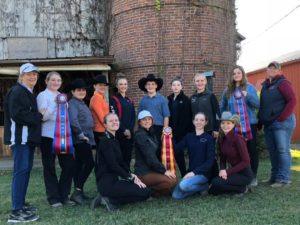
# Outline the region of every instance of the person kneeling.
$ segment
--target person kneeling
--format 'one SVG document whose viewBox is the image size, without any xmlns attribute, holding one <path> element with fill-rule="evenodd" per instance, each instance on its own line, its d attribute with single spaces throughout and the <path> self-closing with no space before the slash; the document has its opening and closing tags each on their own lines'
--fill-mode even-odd
<svg viewBox="0 0 300 225">
<path fill-rule="evenodd" d="M 156 137 L 155 132 L 153 128 L 153 117 L 149 111 L 143 110 L 138 115 L 138 119 L 139 127 L 135 134 L 134 140 L 136 153 L 135 155 L 136 159 L 135 164 L 135 172 L 141 180 L 145 184 L 152 189 L 152 196 L 156 197 L 164 195 L 170 195 L 173 187 L 175 186 L 177 181 L 175 175 L 170 171 L 165 169 L 164 165 L 158 160 L 156 153 L 160 145 Z"/>
<path fill-rule="evenodd" d="M 105 129 L 106 127 L 104 138 L 100 142 L 98 148 L 98 156 L 96 160 L 98 167 L 96 173 L 97 186 L 99 194 L 91 203 L 91 208 L 93 209 L 97 207 L 101 204 L 105 205 L 109 211 L 113 211 L 117 209 L 119 205 L 133 202 L 146 200 L 150 196 L 151 190 L 134 174 L 130 172 L 128 165 L 124 160 L 121 151 L 119 143 L 115 136 L 116 132 L 119 128 L 119 120 L 117 115 L 113 113 L 110 113 L 105 116 L 104 121 Z"/>
<path fill-rule="evenodd" d="M 239 116 L 230 114 L 230 112 L 226 111 L 222 113 L 221 122 L 221 129 L 220 134 L 218 140 L 218 146 L 220 150 L 220 168 L 219 177 L 214 178 L 208 193 L 215 195 L 230 193 L 241 195 L 249 191 L 247 185 L 249 185 L 253 178 L 253 174 L 250 165 L 250 161 L 245 140 L 240 135 L 235 133 L 234 128 L 239 125 Z M 227 162 L 230 166 L 227 168 L 226 166 Z"/>
<path fill-rule="evenodd" d="M 189 171 L 177 185 L 172 195 L 173 199 L 183 199 L 196 193 L 202 194 L 207 193 L 208 187 L 208 182 L 211 176 L 213 166 L 214 162 L 215 153 L 214 142 L 212 136 L 204 131 L 204 128 L 207 123 L 207 118 L 204 113 L 201 112 L 196 114 L 194 118 L 193 123 L 195 127 L 195 132 L 188 133 L 179 143 L 174 145 L 176 153 L 182 151 L 186 148 L 188 149 L 189 161 Z"/>
</svg>

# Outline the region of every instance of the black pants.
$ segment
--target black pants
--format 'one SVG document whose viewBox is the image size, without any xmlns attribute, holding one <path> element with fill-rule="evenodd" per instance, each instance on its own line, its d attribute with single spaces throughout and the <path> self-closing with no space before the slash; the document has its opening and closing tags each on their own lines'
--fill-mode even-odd
<svg viewBox="0 0 300 225">
<path fill-rule="evenodd" d="M 105 174 L 100 178 L 99 182 L 98 187 L 100 187 L 99 191 L 101 195 L 107 197 L 115 204 L 124 204 L 132 202 L 141 201 L 145 200 L 149 197 L 151 193 L 151 189 L 147 188 L 141 188 L 132 182 L 130 182 L 123 180 L 119 180 L 117 175 L 113 174 Z"/>
<path fill-rule="evenodd" d="M 55 161 L 56 155 L 52 153 L 52 147 L 53 139 L 46 137 L 42 137 L 41 145 L 40 147 L 42 155 L 42 159 L 44 179 L 47 197 L 48 202 L 51 204 L 62 201 L 65 201 L 70 193 L 72 182 L 72 178 L 74 174 L 74 166 L 75 162 L 73 156 L 68 154 L 64 155 L 62 154 L 57 156 L 60 166 L 62 170 L 59 179 L 57 178 L 55 165 Z"/>
<path fill-rule="evenodd" d="M 253 174 L 250 168 L 246 168 L 240 172 L 232 175 L 227 178 L 227 180 L 224 179 L 220 177 L 215 177 L 212 181 L 209 191 L 210 194 L 217 195 L 229 193 L 242 193 L 245 191 L 246 187 L 251 181 L 253 178 Z"/>
<path fill-rule="evenodd" d="M 75 161 L 74 176 L 74 180 L 75 188 L 79 188 L 79 189 L 83 190 L 83 186 L 91 172 L 94 167 L 94 161 L 91 148 L 92 147 L 90 144 L 86 143 L 79 143 L 74 145 L 75 151 Z"/>
<path fill-rule="evenodd" d="M 159 144 L 158 150 L 157 150 L 156 154 L 159 160 L 161 161 L 161 154 L 162 138 L 162 134 L 163 126 L 157 125 L 153 125 L 153 127 L 157 140 Z"/>
<path fill-rule="evenodd" d="M 247 141 L 247 147 L 250 159 L 251 169 L 254 174 L 255 178 L 257 173 L 259 162 L 259 153 L 256 146 L 257 145 L 256 140 L 257 133 L 257 129 L 256 125 L 251 125 L 252 139 L 253 140 Z"/>
<path fill-rule="evenodd" d="M 125 135 L 119 132 L 117 132 L 116 136 L 119 142 L 122 153 L 123 158 L 126 163 L 130 169 L 130 164 L 132 156 L 133 141 L 132 137 L 131 139 L 127 139 Z"/>
<path fill-rule="evenodd" d="M 180 151 L 180 152 L 175 154 L 175 158 L 176 162 L 181 174 L 181 177 L 184 177 L 186 173 L 186 164 L 184 155 L 184 151 Z"/>
</svg>

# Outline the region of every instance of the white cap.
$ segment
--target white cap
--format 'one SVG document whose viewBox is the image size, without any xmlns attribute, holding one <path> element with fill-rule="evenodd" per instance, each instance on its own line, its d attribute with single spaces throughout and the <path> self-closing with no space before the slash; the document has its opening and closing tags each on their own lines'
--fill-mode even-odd
<svg viewBox="0 0 300 225">
<path fill-rule="evenodd" d="M 141 110 L 143 111 L 139 112 L 138 116 L 138 120 L 144 119 L 145 117 L 149 117 L 153 118 L 150 112 L 146 110 Z"/>
<path fill-rule="evenodd" d="M 20 74 L 25 73 L 31 72 L 34 71 L 38 72 L 39 68 L 30 63 L 28 63 L 21 65 L 21 66 L 19 70 Z"/>
</svg>

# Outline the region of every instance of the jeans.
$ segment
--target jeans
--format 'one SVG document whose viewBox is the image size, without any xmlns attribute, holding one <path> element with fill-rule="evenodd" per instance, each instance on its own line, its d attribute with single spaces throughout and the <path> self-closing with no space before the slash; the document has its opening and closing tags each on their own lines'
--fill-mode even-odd
<svg viewBox="0 0 300 225">
<path fill-rule="evenodd" d="M 285 120 L 281 122 L 275 121 L 269 125 L 264 127 L 266 145 L 269 152 L 271 164 L 271 176 L 270 178 L 272 182 L 279 182 L 288 183 L 289 179 L 291 164 L 290 144 L 292 135 L 296 125 L 295 115 L 293 113 Z"/>
<path fill-rule="evenodd" d="M 12 189 L 11 193 L 12 197 L 12 210 L 18 210 L 22 208 L 24 204 L 31 171 L 33 164 L 34 152 L 35 148 L 20 144 L 14 144 L 11 148 L 13 152 L 14 167 L 13 172 L 12 185 Z"/>
<path fill-rule="evenodd" d="M 183 199 L 194 194 L 198 192 L 202 192 L 203 191 L 208 190 L 208 179 L 203 175 L 195 175 L 195 176 L 181 180 L 177 185 L 174 190 L 172 196 L 175 199 Z"/>
</svg>

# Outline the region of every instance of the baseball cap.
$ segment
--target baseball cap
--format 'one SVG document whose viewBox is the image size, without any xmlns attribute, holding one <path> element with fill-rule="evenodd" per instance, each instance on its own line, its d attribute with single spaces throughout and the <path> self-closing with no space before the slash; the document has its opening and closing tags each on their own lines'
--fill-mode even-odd
<svg viewBox="0 0 300 225">
<path fill-rule="evenodd" d="M 138 115 L 138 120 L 144 119 L 145 117 L 149 117 L 153 118 L 150 112 L 146 110 L 142 110 Z"/>
<path fill-rule="evenodd" d="M 274 67 L 277 69 L 281 69 L 281 65 L 276 61 L 272 61 L 272 63 L 271 61 L 267 67 L 268 67 L 268 68 L 273 66 Z"/>
<path fill-rule="evenodd" d="M 19 70 L 20 74 L 25 73 L 31 72 L 34 71 L 38 72 L 39 70 L 39 68 L 30 63 L 26 63 L 22 65 L 21 66 Z"/>
</svg>

